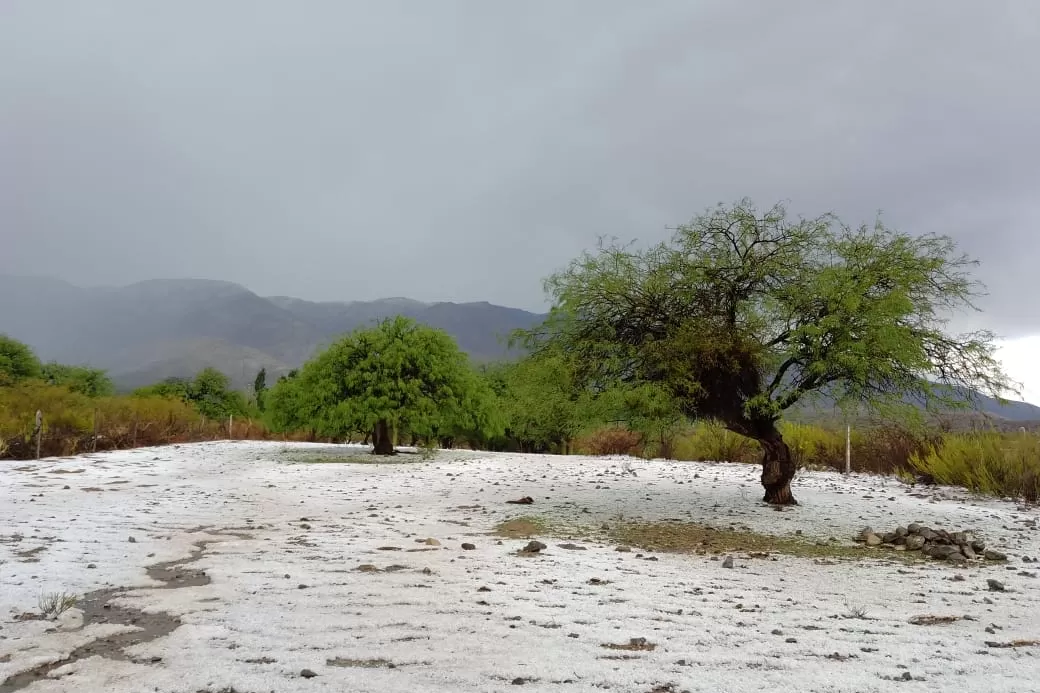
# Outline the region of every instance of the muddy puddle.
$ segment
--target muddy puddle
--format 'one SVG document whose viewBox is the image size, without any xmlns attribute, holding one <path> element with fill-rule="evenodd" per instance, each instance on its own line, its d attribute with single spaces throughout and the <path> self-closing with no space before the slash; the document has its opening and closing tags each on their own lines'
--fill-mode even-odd
<svg viewBox="0 0 1040 693">
<path fill-rule="evenodd" d="M 139 660 L 130 658 L 125 652 L 127 648 L 153 641 L 170 634 L 181 625 L 180 619 L 164 612 L 146 612 L 113 602 L 119 598 L 140 590 L 153 589 L 175 589 L 206 586 L 212 581 L 205 572 L 191 566 L 203 556 L 208 546 L 217 541 L 202 541 L 194 544 L 194 549 L 188 558 L 154 564 L 146 568 L 147 576 L 163 584 L 157 586 L 136 588 L 109 588 L 88 593 L 76 602 L 76 607 L 83 612 L 83 626 L 94 624 L 110 624 L 133 627 L 135 630 L 99 638 L 77 648 L 62 660 L 47 663 L 11 676 L 0 683 L 0 693 L 12 693 L 26 688 L 35 682 L 49 678 L 53 671 L 69 664 L 95 656 L 113 660 L 131 661 L 146 664 L 158 663 L 162 658 Z M 230 538 L 251 538 L 247 534 L 220 535 Z"/>
</svg>

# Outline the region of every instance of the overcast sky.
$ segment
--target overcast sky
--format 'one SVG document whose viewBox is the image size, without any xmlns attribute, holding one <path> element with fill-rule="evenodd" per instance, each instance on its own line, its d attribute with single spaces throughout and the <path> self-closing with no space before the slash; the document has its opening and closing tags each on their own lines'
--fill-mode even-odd
<svg viewBox="0 0 1040 693">
<path fill-rule="evenodd" d="M 978 274 L 990 287 L 984 324 L 1011 338 L 1040 333 L 1040 302 L 1035 300 L 1040 237 L 1040 2 L 861 0 L 857 1 L 689 0 L 366 1 L 148 0 L 1 0 L 0 16 L 0 272 L 56 275 L 81 284 L 120 284 L 153 277 L 206 277 L 237 281 L 258 292 L 330 301 L 405 296 L 428 300 L 482 300 L 531 309 L 544 308 L 541 279 L 604 234 L 655 241 L 708 206 L 749 195 L 764 206 L 784 198 L 797 213 L 836 212 L 850 222 L 870 220 L 877 209 L 900 231 L 948 233 L 983 263 Z"/>
</svg>

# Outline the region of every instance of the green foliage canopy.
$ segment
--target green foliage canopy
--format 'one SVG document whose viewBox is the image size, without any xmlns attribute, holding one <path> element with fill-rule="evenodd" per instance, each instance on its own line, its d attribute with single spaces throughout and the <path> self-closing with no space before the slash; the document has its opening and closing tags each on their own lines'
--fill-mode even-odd
<svg viewBox="0 0 1040 693">
<path fill-rule="evenodd" d="M 10 385 L 28 379 L 41 377 L 42 365 L 37 357 L 30 347 L 4 334 L 0 334 L 0 386 Z"/>
<path fill-rule="evenodd" d="M 41 375 L 43 380 L 51 385 L 66 387 L 71 391 L 93 398 L 106 397 L 113 395 L 115 391 L 114 385 L 104 370 L 81 366 L 74 366 L 51 362 L 42 366 Z"/>
<path fill-rule="evenodd" d="M 471 368 L 465 355 L 447 333 L 400 316 L 380 322 L 376 327 L 354 330 L 327 348 L 295 373 L 281 379 L 267 394 L 268 421 L 275 430 L 312 430 L 322 436 L 346 437 L 359 432 L 373 430 L 380 422 L 399 432 L 407 431 L 417 436 L 448 436 L 466 432 L 487 436 L 494 435 L 501 426 L 492 406 L 491 390 Z"/>
<path fill-rule="evenodd" d="M 857 402 L 874 409 L 918 399 L 930 405 L 964 406 L 973 391 L 999 396 L 1009 385 L 994 356 L 993 334 L 983 331 L 954 335 L 946 329 L 952 311 L 971 307 L 980 287 L 969 276 L 973 262 L 957 253 L 951 239 L 936 235 L 913 236 L 890 229 L 879 220 L 873 226 L 849 227 L 830 214 L 811 219 L 791 219 L 781 204 L 761 213 L 747 199 L 731 207 L 720 206 L 676 229 L 672 240 L 640 251 L 618 243 L 602 244 L 597 252 L 586 253 L 546 281 L 554 305 L 547 323 L 526 336 L 537 346 L 567 353 L 579 367 L 585 382 L 601 387 L 614 381 L 660 383 L 686 415 L 718 418 L 733 431 L 756 438 L 771 434 L 780 415 L 798 401 L 824 389 L 841 403 Z"/>
</svg>

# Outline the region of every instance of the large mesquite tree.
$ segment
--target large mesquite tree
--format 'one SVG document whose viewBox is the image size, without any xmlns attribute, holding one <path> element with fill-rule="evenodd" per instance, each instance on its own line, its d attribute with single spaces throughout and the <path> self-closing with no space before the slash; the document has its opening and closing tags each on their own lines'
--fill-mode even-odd
<svg viewBox="0 0 1040 693">
<path fill-rule="evenodd" d="M 653 383 L 664 388 L 688 417 L 716 419 L 728 428 L 762 444 L 765 501 L 776 504 L 796 504 L 789 485 L 797 469 L 776 424 L 785 410 L 804 398 L 823 391 L 843 403 L 859 403 L 875 409 L 915 399 L 931 405 L 964 406 L 972 401 L 971 393 L 1002 394 L 1009 385 L 994 357 L 993 336 L 986 332 L 950 334 L 946 323 L 953 309 L 969 307 L 979 288 L 968 273 L 974 262 L 958 254 L 950 239 L 933 235 L 913 236 L 891 230 L 881 223 L 852 229 L 831 215 L 810 219 L 791 219 L 780 204 L 762 213 L 746 200 L 729 207 L 721 206 L 676 229 L 671 240 L 641 251 L 619 244 L 602 244 L 547 280 L 546 288 L 555 304 L 546 323 L 525 335 L 532 346 L 570 354 L 590 386 L 609 387 L 611 382 Z"/>
<path fill-rule="evenodd" d="M 495 435 L 500 425 L 492 408 L 491 393 L 447 332 L 422 325 L 401 316 L 383 321 L 375 327 L 359 329 L 341 338 L 289 377 L 281 379 L 267 395 L 267 415 L 273 427 L 282 430 L 308 429 L 329 437 L 346 437 L 360 431 L 371 431 L 374 455 L 394 454 L 393 432 L 406 430 L 417 435 L 449 437 L 459 432 L 474 435 Z"/>
</svg>

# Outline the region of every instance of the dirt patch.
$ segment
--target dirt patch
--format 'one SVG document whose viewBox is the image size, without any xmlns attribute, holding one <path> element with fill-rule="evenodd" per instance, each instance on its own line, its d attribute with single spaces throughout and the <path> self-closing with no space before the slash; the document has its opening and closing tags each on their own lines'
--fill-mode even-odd
<svg viewBox="0 0 1040 693">
<path fill-rule="evenodd" d="M 908 622 L 913 625 L 940 625 L 952 623 L 961 620 L 959 616 L 947 616 L 925 615 L 911 617 Z"/>
<path fill-rule="evenodd" d="M 49 547 L 45 546 L 40 546 L 35 548 L 22 551 L 16 551 L 15 555 L 24 562 L 38 562 L 39 559 L 35 558 L 36 555 L 45 551 Z"/>
<path fill-rule="evenodd" d="M 409 459 L 400 455 L 388 456 L 380 456 L 369 453 L 354 454 L 333 456 L 325 455 L 299 455 L 282 458 L 287 462 L 293 464 L 343 464 L 366 465 L 391 465 L 414 464 L 421 461 L 420 459 Z"/>
<path fill-rule="evenodd" d="M 353 659 L 337 657 L 326 661 L 327 666 L 347 668 L 395 668 L 394 664 L 388 660 L 384 659 Z"/>
<path fill-rule="evenodd" d="M 87 593 L 75 604 L 83 613 L 83 626 L 94 624 L 112 624 L 132 627 L 136 630 L 99 638 L 72 651 L 68 657 L 15 674 L 0 682 L 0 693 L 12 693 L 23 689 L 34 683 L 48 678 L 51 672 L 68 664 L 94 656 L 115 660 L 131 660 L 123 651 L 127 648 L 152 641 L 170 634 L 181 625 L 180 619 L 164 612 L 146 612 L 113 602 L 117 598 L 145 588 L 110 588 Z M 187 567 L 192 563 L 200 559 L 207 547 L 216 541 L 205 541 L 195 543 L 195 548 L 187 559 L 158 563 L 146 568 L 148 576 L 162 583 L 160 589 L 174 589 L 203 586 L 212 582 L 205 572 Z M 161 660 L 152 658 L 143 663 L 153 663 Z M 234 538 L 243 538 L 241 534 L 234 534 Z"/>
<path fill-rule="evenodd" d="M 883 558 L 859 545 L 850 545 L 832 541 L 815 541 L 797 536 L 776 536 L 732 529 L 719 529 L 704 525 L 669 522 L 631 522 L 616 524 L 606 531 L 612 538 L 624 544 L 654 551 L 706 554 L 733 553 L 745 553 L 757 558 L 765 558 L 772 554 L 780 554 L 811 558 L 855 559 L 878 559 Z M 919 562 L 923 559 L 910 552 L 895 552 L 883 555 L 884 559 L 906 562 Z"/>
<path fill-rule="evenodd" d="M 652 651 L 656 649 L 657 645 L 649 642 L 644 638 L 632 638 L 628 643 L 620 644 L 607 643 L 600 646 L 606 649 L 628 651 Z"/>
<path fill-rule="evenodd" d="M 493 533 L 504 538 L 515 539 L 520 539 L 533 537 L 546 532 L 546 527 L 545 522 L 539 518 L 530 516 L 517 518 L 500 523 L 494 528 Z"/>
</svg>

